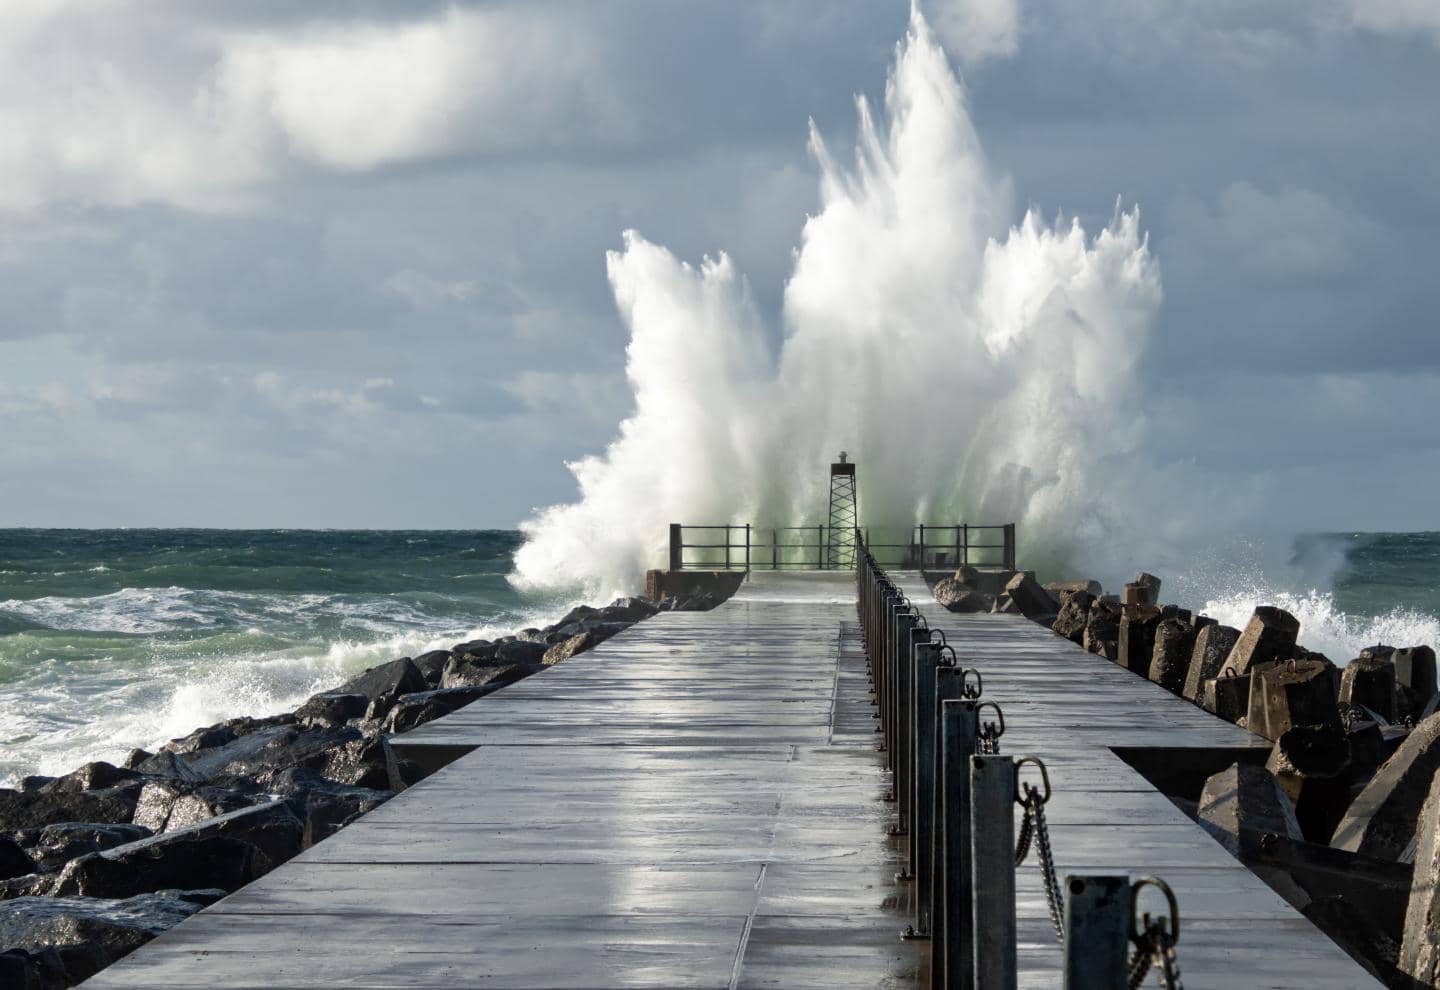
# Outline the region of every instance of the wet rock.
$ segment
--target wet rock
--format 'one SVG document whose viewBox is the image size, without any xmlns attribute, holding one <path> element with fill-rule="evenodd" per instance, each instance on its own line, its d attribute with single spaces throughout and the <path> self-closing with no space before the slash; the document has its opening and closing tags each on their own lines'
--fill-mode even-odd
<svg viewBox="0 0 1440 990">
<path fill-rule="evenodd" d="M 191 887 L 217 888 L 230 893 L 294 856 L 309 844 L 310 835 L 288 800 L 278 800 L 225 814 L 202 823 L 82 857 L 67 864 L 55 880 L 54 896 L 125 897 L 172 888 Z"/>
<path fill-rule="evenodd" d="M 1391 753 L 1386 745 L 1381 728 L 1375 721 L 1368 721 L 1353 722 L 1346 731 L 1347 740 L 1350 756 L 1349 778 L 1353 784 L 1366 782 Z"/>
<path fill-rule="evenodd" d="M 427 686 L 423 676 L 412 660 L 407 657 L 371 668 L 334 689 L 334 693 L 354 693 L 363 694 L 373 702 L 385 703 L 386 710 L 401 695 L 426 690 Z"/>
<path fill-rule="evenodd" d="M 608 621 L 619 621 L 633 624 L 657 614 L 658 610 L 655 604 L 644 598 L 636 597 L 618 598 L 608 606 L 601 610 Z"/>
<path fill-rule="evenodd" d="M 1289 661 L 1283 665 L 1253 672 L 1250 692 L 1247 727 L 1253 733 L 1275 741 L 1292 727 L 1302 725 L 1340 726 L 1330 665 L 1317 660 Z"/>
<path fill-rule="evenodd" d="M 413 661 L 425 680 L 426 684 L 432 688 L 438 688 L 446 665 L 453 654 L 448 650 L 433 650 L 415 657 Z"/>
<path fill-rule="evenodd" d="M 88 763 L 69 774 L 54 779 L 44 785 L 43 790 L 54 793 L 99 790 L 119 786 L 139 779 L 143 776 L 138 772 L 127 768 L 117 767 L 107 762 L 99 761 Z"/>
<path fill-rule="evenodd" d="M 262 778 L 262 784 L 268 791 L 303 807 L 311 832 L 311 842 L 319 842 L 333 834 L 359 816 L 383 803 L 393 795 L 389 790 L 353 786 L 330 780 L 311 770 L 292 768 Z"/>
<path fill-rule="evenodd" d="M 60 823 L 42 829 L 35 843 L 34 851 L 38 865 L 45 870 L 53 870 L 78 857 L 112 848 L 145 838 L 153 833 L 143 826 L 93 823 Z"/>
<path fill-rule="evenodd" d="M 234 727 L 226 725 L 198 728 L 188 735 L 171 741 L 161 748 L 165 751 L 180 754 L 191 753 L 224 745 L 234 740 L 237 734 Z"/>
<path fill-rule="evenodd" d="M 490 693 L 486 687 L 460 687 L 447 689 L 440 689 L 401 696 L 387 717 L 384 729 L 388 732 L 401 733 L 448 714 Z"/>
<path fill-rule="evenodd" d="M 548 667 L 564 661 L 576 655 L 592 648 L 599 640 L 593 632 L 586 631 L 571 637 L 550 647 L 543 655 L 541 661 L 542 665 Z"/>
<path fill-rule="evenodd" d="M 1303 915 L 1340 945 L 1381 984 L 1387 983 L 1386 977 L 1394 971 L 1400 952 L 1400 945 L 1375 921 L 1374 914 L 1342 895 L 1332 894 L 1315 898 L 1302 908 Z"/>
<path fill-rule="evenodd" d="M 1334 847 L 1383 859 L 1398 860 L 1414 837 L 1422 805 L 1429 793 L 1432 779 L 1440 765 L 1440 715 L 1432 715 L 1415 728 L 1348 807 L 1330 843 Z"/>
<path fill-rule="evenodd" d="M 1088 652 L 1102 656 L 1114 662 L 1118 659 L 1118 640 L 1121 617 L 1121 605 L 1098 598 L 1091 606 L 1088 615 L 1082 645 Z"/>
<path fill-rule="evenodd" d="M 571 609 L 556 625 L 561 626 L 592 618 L 598 617 L 600 610 L 590 606 L 581 604 Z"/>
<path fill-rule="evenodd" d="M 1234 671 L 1236 676 L 1246 676 L 1257 668 L 1291 659 L 1299 629 L 1299 622 L 1288 612 L 1273 606 L 1258 606 L 1245 629 L 1240 635 L 1225 662 L 1221 672 Z"/>
<path fill-rule="evenodd" d="M 1184 685 L 1181 694 L 1189 701 L 1200 703 L 1202 687 L 1205 681 L 1218 677 L 1225 662 L 1240 634 L 1235 628 L 1217 624 L 1208 624 L 1197 630 Z"/>
<path fill-rule="evenodd" d="M 544 643 L 515 640 L 503 641 L 496 646 L 495 658 L 500 661 L 513 664 L 538 664 L 546 653 L 547 647 Z"/>
<path fill-rule="evenodd" d="M 36 872 L 37 864 L 16 840 L 0 834 L 0 880 L 8 880 Z"/>
<path fill-rule="evenodd" d="M 1122 611 L 1119 623 L 1118 640 L 1118 663 L 1142 677 L 1148 676 L 1150 663 L 1153 657 L 1155 634 L 1161 618 L 1160 609 L 1146 605 L 1136 606 L 1126 605 Z"/>
<path fill-rule="evenodd" d="M 1273 776 L 1263 768 L 1237 763 L 1207 779 L 1200 800 L 1200 823 L 1233 855 L 1242 856 L 1257 850 L 1264 834 L 1273 833 L 1289 839 L 1301 840 L 1303 836 L 1289 799 Z"/>
<path fill-rule="evenodd" d="M 457 644 L 451 652 L 454 657 L 473 660 L 484 660 L 495 656 L 495 645 L 492 641 L 480 639 Z"/>
<path fill-rule="evenodd" d="M 1159 622 L 1155 629 L 1155 636 L 1150 665 L 1147 674 L 1149 680 L 1176 694 L 1182 694 L 1193 650 L 1196 632 L 1191 622 L 1178 618 L 1167 618 Z"/>
<path fill-rule="evenodd" d="M 388 774 L 383 737 L 371 735 L 360 735 L 339 746 L 332 747 L 313 760 L 303 763 L 285 764 L 283 768 L 295 766 L 315 770 L 328 779 L 348 785 L 370 788 L 385 788 L 388 783 Z"/>
<path fill-rule="evenodd" d="M 492 684 L 500 686 L 514 682 L 542 668 L 541 664 L 528 664 L 491 660 L 478 661 L 465 658 L 457 654 L 446 666 L 441 683 L 443 688 L 479 687 Z"/>
<path fill-rule="evenodd" d="M 213 749 L 178 757 L 173 754 L 161 754 L 161 758 L 170 761 L 165 775 L 189 782 L 202 783 L 218 776 L 233 767 L 240 766 L 272 746 L 297 737 L 304 727 L 284 724 L 263 727 L 239 736 L 231 742 Z M 145 765 L 154 769 L 156 761 L 147 761 Z"/>
<path fill-rule="evenodd" d="M 23 898 L 0 905 L 0 944 L 11 950 L 0 957 L 0 985 L 17 990 L 77 984 L 217 899 L 223 891 L 171 891 L 114 900 L 97 900 L 77 898 Z"/>
<path fill-rule="evenodd" d="M 41 791 L 29 793 L 0 789 L 0 831 L 14 831 L 65 822 L 129 823 L 133 815 L 141 787 L 137 781 L 110 788 L 86 791 Z"/>
<path fill-rule="evenodd" d="M 1440 788 L 1431 781 L 1417 822 L 1412 881 L 1398 963 L 1399 970 L 1417 981 L 1420 987 L 1440 987 L 1440 884 L 1435 881 L 1440 875 Z"/>
<path fill-rule="evenodd" d="M 1361 658 L 1351 661 L 1342 671 L 1339 690 L 1339 700 L 1341 704 L 1363 707 L 1389 721 L 1395 720 L 1396 678 L 1393 663 L 1388 658 Z"/>
<path fill-rule="evenodd" d="M 360 693 L 349 693 L 329 691 L 317 694 L 308 699 L 295 713 L 299 718 L 334 725 L 342 725 L 350 720 L 364 717 L 371 700 L 367 695 Z"/>
<path fill-rule="evenodd" d="M 140 764 L 154 755 L 148 751 L 140 748 L 135 748 L 128 753 L 122 765 L 129 769 L 135 769 Z"/>
<path fill-rule="evenodd" d="M 401 757 L 388 743 L 387 738 L 385 747 L 388 775 L 388 788 L 397 793 L 404 790 L 428 776 L 429 771 L 413 761 Z"/>
<path fill-rule="evenodd" d="M 1061 596 L 1061 608 L 1051 628 L 1057 634 L 1079 645 L 1083 644 L 1085 630 L 1089 622 L 1089 612 L 1097 597 L 1087 589 L 1081 588 L 1064 591 Z"/>
<path fill-rule="evenodd" d="M 254 791 L 247 793 L 220 787 L 189 784 L 176 781 L 153 781 L 143 786 L 132 822 L 154 834 L 186 828 L 223 814 L 251 806 L 256 803 L 258 796 Z"/>
</svg>

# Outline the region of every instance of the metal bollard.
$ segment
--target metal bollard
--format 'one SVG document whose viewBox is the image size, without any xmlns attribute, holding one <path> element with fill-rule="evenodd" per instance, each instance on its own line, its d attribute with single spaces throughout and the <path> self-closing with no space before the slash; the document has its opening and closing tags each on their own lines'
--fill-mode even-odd
<svg viewBox="0 0 1440 990">
<path fill-rule="evenodd" d="M 937 711 L 936 704 L 937 679 L 942 647 L 941 643 L 926 641 L 913 645 L 912 682 L 910 719 L 912 726 L 912 757 L 910 761 L 913 792 L 908 849 L 910 869 L 915 878 L 915 902 L 916 933 L 924 936 L 931 932 L 931 893 L 933 882 L 933 828 L 935 805 L 934 795 Z"/>
<path fill-rule="evenodd" d="M 945 700 L 940 702 L 940 741 L 937 751 L 940 767 L 938 794 L 943 798 L 943 811 L 936 823 L 937 835 L 935 907 L 932 922 L 932 984 L 934 988 L 974 988 L 972 874 L 970 859 L 971 804 L 970 797 L 970 761 L 977 751 L 978 735 L 977 704 L 972 700 Z"/>
<path fill-rule="evenodd" d="M 973 756 L 971 760 L 971 856 L 973 891 L 974 974 L 975 986 L 987 990 L 1015 990 L 1017 983 L 1017 952 L 1015 886 L 1015 832 L 1016 772 L 1014 759 L 1006 756 Z"/>
<path fill-rule="evenodd" d="M 1127 985 L 1129 937 L 1132 909 L 1129 876 L 1098 875 L 1094 876 L 1068 876 L 1065 881 L 1065 936 L 1063 969 L 1065 990 L 1110 990 Z"/>
</svg>

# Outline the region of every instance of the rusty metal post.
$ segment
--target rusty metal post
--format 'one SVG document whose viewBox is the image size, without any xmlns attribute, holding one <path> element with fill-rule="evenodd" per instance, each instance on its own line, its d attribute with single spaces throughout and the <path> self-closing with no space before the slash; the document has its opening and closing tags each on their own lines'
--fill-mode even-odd
<svg viewBox="0 0 1440 990">
<path fill-rule="evenodd" d="M 919 552 L 917 569 L 923 572 L 925 568 L 925 527 L 923 523 L 918 525 L 918 536 Z"/>
<path fill-rule="evenodd" d="M 745 571 L 748 573 L 751 569 L 751 524 L 747 523 L 744 527 L 745 535 Z"/>
<path fill-rule="evenodd" d="M 772 570 L 779 570 L 778 537 L 778 529 L 772 528 Z"/>
<path fill-rule="evenodd" d="M 970 564 L 969 555 L 969 549 L 970 547 L 968 535 L 969 523 L 965 523 L 961 526 L 963 539 L 963 558 L 961 562 L 966 565 Z"/>
<path fill-rule="evenodd" d="M 1004 524 L 1004 567 L 1008 570 L 1016 570 L 1016 525 L 1012 523 Z"/>
<path fill-rule="evenodd" d="M 1065 883 L 1065 936 L 1063 969 L 1065 990 L 1110 990 L 1127 985 L 1128 971 L 1129 930 L 1131 923 L 1131 886 L 1128 876 L 1097 875 L 1093 876 L 1067 876 Z"/>
<path fill-rule="evenodd" d="M 942 810 L 936 823 L 937 833 L 935 907 L 932 922 L 932 986 L 937 990 L 970 990 L 974 985 L 973 938 L 973 893 L 970 854 L 971 839 L 970 760 L 976 753 L 978 737 L 977 704 L 971 700 L 944 700 L 940 702 L 940 738 L 936 753 L 940 766 L 938 795 L 942 800 Z M 949 680 L 947 668 L 940 671 Z"/>
<path fill-rule="evenodd" d="M 1014 817 L 1016 793 L 1014 758 L 1001 756 L 974 756 L 971 760 L 971 826 L 975 986 L 984 990 L 1017 990 L 1016 886 Z"/>
<path fill-rule="evenodd" d="M 669 524 L 669 568 L 672 572 L 683 570 L 682 528 L 680 524 Z"/>
<path fill-rule="evenodd" d="M 915 878 L 915 915 L 917 932 L 922 935 L 931 934 L 931 893 L 933 885 L 933 844 L 935 809 L 935 788 L 937 705 L 937 677 L 940 669 L 941 649 L 939 644 L 924 640 L 912 646 L 912 730 L 913 748 L 912 773 L 914 792 L 912 810 L 909 849 L 910 868 Z"/>
</svg>

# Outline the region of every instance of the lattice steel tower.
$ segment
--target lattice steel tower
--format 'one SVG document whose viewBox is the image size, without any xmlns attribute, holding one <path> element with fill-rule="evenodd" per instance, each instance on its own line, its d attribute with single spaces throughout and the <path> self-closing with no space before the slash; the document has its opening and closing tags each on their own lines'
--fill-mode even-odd
<svg viewBox="0 0 1440 990">
<path fill-rule="evenodd" d="M 829 537 L 827 549 L 827 565 L 829 569 L 854 568 L 856 552 L 855 533 L 857 523 L 857 497 L 855 465 L 847 461 L 847 455 L 843 450 L 839 456 L 839 461 L 831 465 L 829 504 Z"/>
</svg>

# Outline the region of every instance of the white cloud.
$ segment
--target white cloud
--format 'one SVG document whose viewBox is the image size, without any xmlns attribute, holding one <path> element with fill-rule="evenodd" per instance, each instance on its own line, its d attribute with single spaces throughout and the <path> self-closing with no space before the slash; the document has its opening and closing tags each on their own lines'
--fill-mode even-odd
<svg viewBox="0 0 1440 990">
<path fill-rule="evenodd" d="M 111 3 L 43 5 L 26 1 L 0 11 L 0 113 L 7 135 L 0 145 L 0 208 L 25 209 L 63 201 L 129 206 L 152 200 L 214 212 L 252 205 L 268 184 L 296 165 L 346 173 L 454 155 L 511 155 L 621 140 L 630 132 L 629 117 L 611 91 L 600 41 L 551 10 L 451 7 L 425 19 L 391 23 L 327 21 L 301 27 L 277 24 L 242 30 L 176 18 L 174 13 Z"/>
<path fill-rule="evenodd" d="M 1014 55 L 1018 48 L 1020 25 L 1019 0 L 936 0 L 927 11 L 937 33 L 948 49 L 966 63 L 975 64 L 989 58 Z"/>
</svg>

